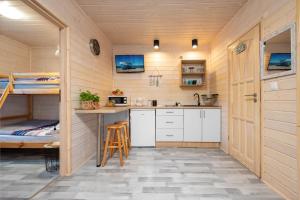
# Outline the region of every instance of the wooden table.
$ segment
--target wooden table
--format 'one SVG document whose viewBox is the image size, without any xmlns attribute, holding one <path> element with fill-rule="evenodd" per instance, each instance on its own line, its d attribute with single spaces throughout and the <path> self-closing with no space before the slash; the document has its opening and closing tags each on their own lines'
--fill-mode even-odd
<svg viewBox="0 0 300 200">
<path fill-rule="evenodd" d="M 97 125 L 98 129 L 97 134 L 97 142 L 96 161 L 96 166 L 99 167 L 100 167 L 102 159 L 103 159 L 103 153 L 105 134 L 104 135 L 105 130 L 105 127 L 104 118 L 106 115 L 115 114 L 123 112 L 129 112 L 130 108 L 131 107 L 102 107 L 102 108 L 95 110 L 76 110 L 75 113 L 80 114 L 97 114 Z"/>
</svg>

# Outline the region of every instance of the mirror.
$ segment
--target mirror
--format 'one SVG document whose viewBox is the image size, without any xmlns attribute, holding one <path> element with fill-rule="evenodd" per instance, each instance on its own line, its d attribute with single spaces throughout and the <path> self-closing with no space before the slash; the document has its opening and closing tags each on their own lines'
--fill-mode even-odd
<svg viewBox="0 0 300 200">
<path fill-rule="evenodd" d="M 295 65 L 296 48 L 295 33 L 295 24 L 292 24 L 264 38 L 261 42 L 261 71 L 262 79 L 266 79 L 289 75 L 295 73 L 296 70 Z"/>
</svg>

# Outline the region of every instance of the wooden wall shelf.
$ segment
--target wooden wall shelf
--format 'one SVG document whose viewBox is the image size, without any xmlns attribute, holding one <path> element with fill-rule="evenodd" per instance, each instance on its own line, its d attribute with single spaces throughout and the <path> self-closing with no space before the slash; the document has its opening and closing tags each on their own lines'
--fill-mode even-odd
<svg viewBox="0 0 300 200">
<path fill-rule="evenodd" d="M 181 63 L 181 83 L 180 87 L 185 88 L 202 87 L 206 85 L 206 60 L 182 60 Z"/>
</svg>

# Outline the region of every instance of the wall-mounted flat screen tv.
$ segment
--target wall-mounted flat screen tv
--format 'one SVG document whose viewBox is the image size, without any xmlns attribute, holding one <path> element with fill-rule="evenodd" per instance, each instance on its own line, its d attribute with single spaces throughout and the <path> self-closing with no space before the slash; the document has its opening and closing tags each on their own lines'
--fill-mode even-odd
<svg viewBox="0 0 300 200">
<path fill-rule="evenodd" d="M 116 71 L 118 73 L 131 73 L 144 72 L 144 55 L 115 55 L 115 59 Z"/>
<path fill-rule="evenodd" d="M 291 53 L 271 53 L 269 64 L 268 66 L 268 70 L 291 70 Z"/>
</svg>

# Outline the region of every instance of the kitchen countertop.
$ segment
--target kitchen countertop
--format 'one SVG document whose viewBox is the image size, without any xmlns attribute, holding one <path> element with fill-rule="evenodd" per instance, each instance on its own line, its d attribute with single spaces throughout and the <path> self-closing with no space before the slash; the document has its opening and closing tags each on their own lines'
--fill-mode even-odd
<svg viewBox="0 0 300 200">
<path fill-rule="evenodd" d="M 90 114 L 112 114 L 121 112 L 129 110 L 131 108 L 128 106 L 124 107 L 102 107 L 98 109 L 93 110 L 89 110 L 75 109 L 75 113 Z"/>
<path fill-rule="evenodd" d="M 117 107 L 102 107 L 98 109 L 94 110 L 89 110 L 75 109 L 75 113 L 90 114 L 112 114 L 121 112 L 126 111 L 132 109 L 219 109 L 222 107 L 220 106 L 180 106 L 159 106 L 155 107 L 151 106 L 129 106 L 119 107 L 115 106 Z"/>
<path fill-rule="evenodd" d="M 222 107 L 220 106 L 191 106 L 193 105 L 189 106 L 171 106 L 159 105 L 155 107 L 151 106 L 130 106 L 130 109 L 219 109 Z"/>
</svg>

